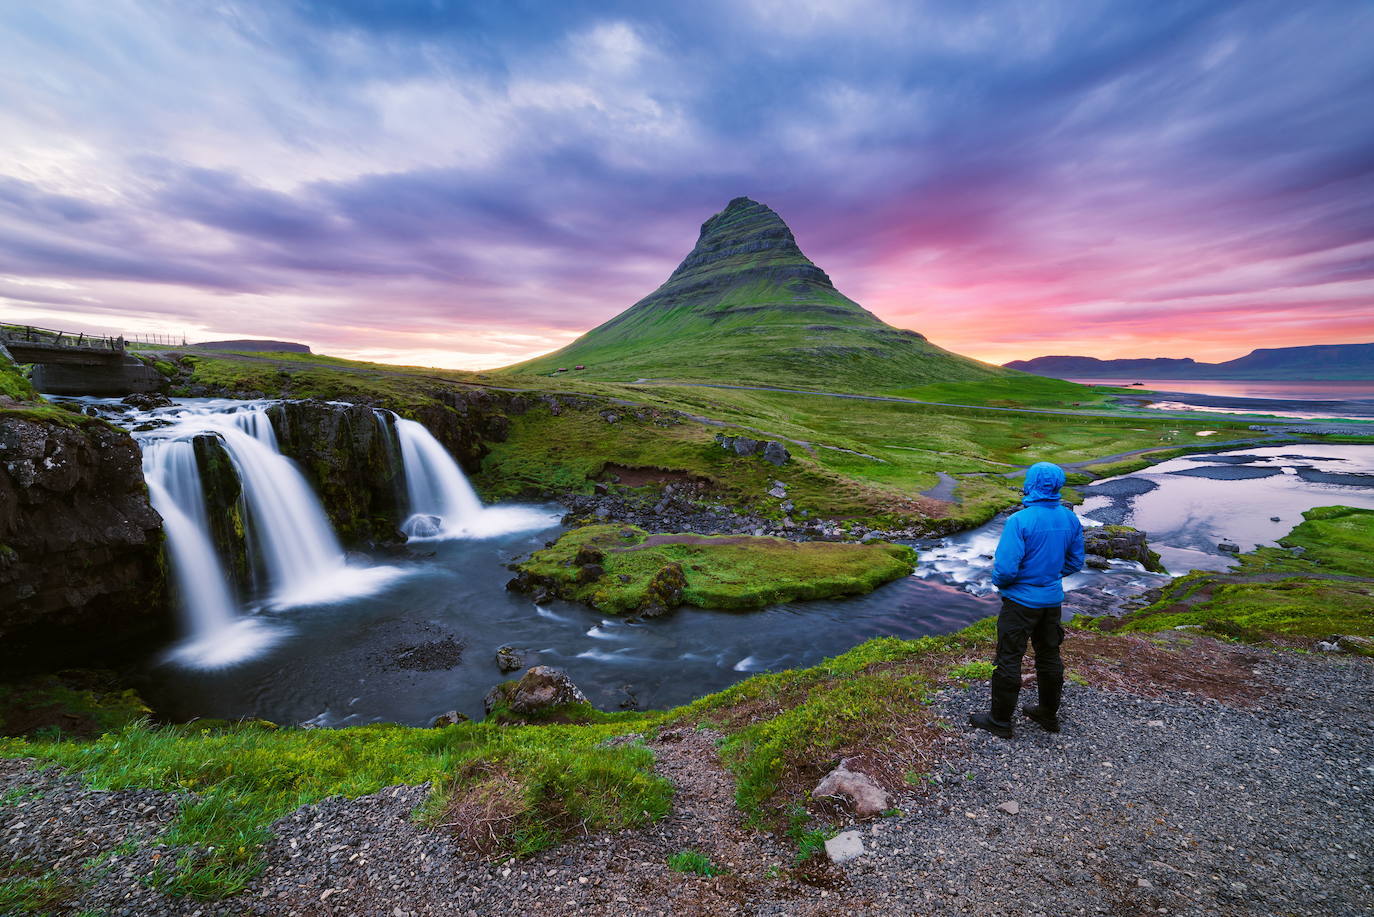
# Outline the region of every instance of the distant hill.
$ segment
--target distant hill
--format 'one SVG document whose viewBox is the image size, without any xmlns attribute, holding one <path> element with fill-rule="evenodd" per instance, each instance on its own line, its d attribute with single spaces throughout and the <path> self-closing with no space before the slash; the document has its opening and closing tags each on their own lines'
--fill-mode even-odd
<svg viewBox="0 0 1374 917">
<path fill-rule="evenodd" d="M 1113 378 L 1276 380 L 1374 380 L 1374 343 L 1256 349 L 1242 358 L 1220 363 L 1205 363 L 1186 358 L 1153 358 L 1106 360 L 1080 356 L 1047 356 L 1004 364 L 1006 368 L 1057 378 Z"/>
<path fill-rule="evenodd" d="M 1007 371 L 933 346 L 919 333 L 890 326 L 836 290 L 829 277 L 801 252 L 789 227 L 771 208 L 742 196 L 703 224 L 696 246 L 659 289 L 559 351 L 501 370 L 505 372 L 548 373 L 564 368 L 579 376 L 617 381 L 656 378 L 781 385 L 850 392 L 892 390 L 935 382 L 1006 378 Z"/>
<path fill-rule="evenodd" d="M 310 346 L 298 343 L 267 340 L 226 340 L 196 343 L 188 346 L 198 349 L 221 351 L 310 353 Z"/>
</svg>

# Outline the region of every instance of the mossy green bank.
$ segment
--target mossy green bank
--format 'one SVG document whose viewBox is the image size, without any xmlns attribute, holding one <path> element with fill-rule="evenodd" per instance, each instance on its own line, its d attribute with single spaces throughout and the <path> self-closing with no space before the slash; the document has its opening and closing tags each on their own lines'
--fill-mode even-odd
<svg viewBox="0 0 1374 917">
<path fill-rule="evenodd" d="M 616 615 L 685 604 L 708 609 L 747 610 L 795 600 L 833 598 L 863 594 L 914 570 L 916 551 L 904 545 L 813 542 L 796 542 L 781 538 L 748 536 L 651 535 L 639 527 L 620 525 L 591 525 L 565 533 L 553 546 L 537 552 L 517 566 L 526 588 L 545 587 L 559 596 Z"/>
</svg>

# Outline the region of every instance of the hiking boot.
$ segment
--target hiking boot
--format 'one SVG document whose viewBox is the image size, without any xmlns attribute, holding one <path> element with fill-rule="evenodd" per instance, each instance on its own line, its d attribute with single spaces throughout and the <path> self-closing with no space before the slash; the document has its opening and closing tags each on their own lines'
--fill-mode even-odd
<svg viewBox="0 0 1374 917">
<path fill-rule="evenodd" d="M 1041 705 L 1023 707 L 1022 712 L 1046 731 L 1052 733 L 1060 733 L 1060 724 L 1056 713 L 1047 712 Z"/>
<path fill-rule="evenodd" d="M 976 728 L 982 729 L 1002 738 L 1010 740 L 1013 736 L 1013 730 L 1011 724 L 1000 723 L 987 714 L 977 713 L 969 713 L 968 721 L 970 725 Z"/>
</svg>

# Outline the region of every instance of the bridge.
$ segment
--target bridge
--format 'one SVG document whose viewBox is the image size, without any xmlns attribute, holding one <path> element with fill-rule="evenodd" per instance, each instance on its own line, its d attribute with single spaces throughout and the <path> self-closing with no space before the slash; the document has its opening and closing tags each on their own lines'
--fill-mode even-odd
<svg viewBox="0 0 1374 917">
<path fill-rule="evenodd" d="M 0 324 L 0 352 L 7 352 L 16 363 L 31 363 L 35 365 L 31 376 L 34 386 L 41 392 L 50 394 L 106 396 L 156 391 L 163 381 L 161 375 L 127 351 L 124 337 L 94 336 L 26 325 Z"/>
</svg>

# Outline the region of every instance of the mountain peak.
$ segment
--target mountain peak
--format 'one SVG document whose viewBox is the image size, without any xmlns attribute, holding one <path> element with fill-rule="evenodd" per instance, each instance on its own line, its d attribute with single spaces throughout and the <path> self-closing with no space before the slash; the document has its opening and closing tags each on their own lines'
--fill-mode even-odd
<svg viewBox="0 0 1374 917">
<path fill-rule="evenodd" d="M 746 261 L 750 269 L 774 272 L 779 268 L 790 268 L 787 274 L 790 279 L 801 278 L 833 289 L 830 278 L 802 253 L 791 230 L 780 216 L 768 206 L 746 197 L 736 197 L 725 208 L 703 222 L 697 244 L 671 276 L 660 292 L 679 281 L 717 270 L 726 265 Z"/>
<path fill-rule="evenodd" d="M 931 346 L 919 333 L 888 325 L 837 290 L 828 275 L 802 253 L 790 228 L 772 208 L 747 197 L 737 197 L 703 223 L 695 247 L 657 290 L 564 348 L 509 369 L 527 372 L 575 371 L 589 378 L 633 379 L 656 378 L 750 380 L 855 390 L 880 386 L 899 387 L 929 381 L 994 377 L 999 370 Z"/>
</svg>

